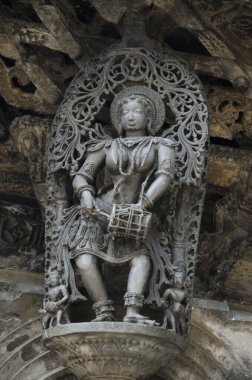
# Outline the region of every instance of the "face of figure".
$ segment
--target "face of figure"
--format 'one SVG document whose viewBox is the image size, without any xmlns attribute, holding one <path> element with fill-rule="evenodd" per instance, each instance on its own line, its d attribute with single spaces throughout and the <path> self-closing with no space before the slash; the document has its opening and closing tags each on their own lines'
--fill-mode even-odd
<svg viewBox="0 0 252 380">
<path fill-rule="evenodd" d="M 146 131 L 147 121 L 148 121 L 147 117 L 147 113 L 144 104 L 143 104 L 136 99 L 132 100 L 130 100 L 126 103 L 122 105 L 122 109 L 121 120 L 122 126 L 125 132 L 130 131 Z"/>
<path fill-rule="evenodd" d="M 57 274 L 53 274 L 52 276 L 51 274 L 50 280 L 50 284 L 51 286 L 55 286 L 59 285 L 59 276 Z"/>
</svg>

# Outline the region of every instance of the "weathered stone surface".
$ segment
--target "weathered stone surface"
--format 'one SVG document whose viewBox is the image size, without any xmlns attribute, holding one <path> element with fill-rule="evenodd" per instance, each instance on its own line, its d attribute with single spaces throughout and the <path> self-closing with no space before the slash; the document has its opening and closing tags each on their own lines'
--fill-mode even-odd
<svg viewBox="0 0 252 380">
<path fill-rule="evenodd" d="M 148 380 L 187 379 L 200 380 L 213 378 L 217 380 L 235 379 L 249 379 L 252 368 L 251 355 L 252 350 L 251 343 L 252 332 L 251 327 L 252 313 L 229 310 L 228 305 L 217 304 L 212 301 L 199 301 L 193 312 L 190 343 L 187 351 L 182 355 L 181 359 L 169 361 L 167 365 L 154 376 L 143 379 Z M 20 380 L 36 380 L 40 377 L 50 380 L 60 379 L 69 380 L 76 379 L 70 371 L 58 364 L 56 358 L 52 356 L 42 344 L 41 335 L 41 323 L 39 319 L 38 310 L 42 301 L 41 297 L 26 294 L 14 301 L 1 301 L 1 325 L 5 328 L 5 332 L 2 336 L 0 362 L 0 373 L 3 380 L 16 376 Z M 83 346 L 82 353 L 90 353 L 87 346 Z M 136 348 L 136 352 L 140 355 L 138 339 Z M 103 353 L 111 352 L 104 347 Z M 33 356 L 26 360 L 28 354 Z M 123 350 L 123 344 L 118 348 Z"/>
<path fill-rule="evenodd" d="M 241 259 L 234 263 L 228 274 L 226 282 L 224 284 L 222 291 L 230 300 L 234 300 L 236 302 L 242 301 L 247 304 L 252 304 L 252 286 L 251 288 L 252 282 L 252 250 L 250 246 L 246 252 Z"/>
<path fill-rule="evenodd" d="M 46 330 L 44 336 L 44 342 L 48 348 L 55 352 L 61 361 L 65 363 L 76 375 L 80 379 L 84 378 L 86 379 L 93 378 L 97 379 L 107 378 L 116 380 L 129 378 L 134 379 L 144 378 L 156 372 L 167 364 L 184 350 L 185 346 L 184 338 L 180 337 L 172 332 L 166 331 L 159 328 L 137 324 L 133 324 L 118 322 L 102 322 L 98 323 L 83 323 L 64 325 L 51 328 Z"/>
<path fill-rule="evenodd" d="M 203 81 L 211 112 L 211 136 L 214 143 L 211 148 L 208 178 L 207 203 L 202 222 L 202 230 L 212 233 L 209 251 L 220 257 L 227 253 L 227 257 L 222 263 L 226 272 L 226 278 L 217 281 L 221 287 L 216 294 L 217 298 L 231 300 L 236 308 L 249 311 L 251 303 L 251 244 L 240 257 L 229 253 L 227 248 L 240 232 L 240 228 L 230 233 L 230 225 L 225 216 L 225 226 L 221 233 L 217 233 L 214 222 L 216 205 L 223 197 L 231 195 L 234 187 L 248 177 L 252 163 L 251 154 L 251 102 L 252 96 L 251 25 L 252 11 L 250 2 L 225 1 L 203 0 L 174 1 L 166 0 L 144 1 L 110 1 L 96 0 L 90 1 L 26 0 L 10 1 L 1 2 L 0 58 L 1 84 L 0 94 L 6 102 L 1 101 L 0 150 L 0 197 L 9 201 L 12 207 L 35 204 L 35 195 L 43 202 L 44 182 L 32 183 L 29 176 L 31 165 L 30 158 L 21 154 L 17 140 L 10 137 L 9 125 L 13 118 L 25 114 L 43 118 L 47 115 L 53 117 L 57 108 L 52 103 L 58 103 L 60 91 L 62 95 L 80 66 L 90 57 L 98 53 L 105 47 L 119 41 L 122 17 L 128 9 L 144 7 L 145 17 L 149 33 L 156 43 L 168 41 L 196 71 Z M 161 373 L 155 376 L 155 380 L 166 379 L 244 379 L 244 374 L 240 368 L 240 363 L 251 372 L 249 322 L 217 318 L 208 312 L 204 317 L 202 312 L 197 320 L 207 319 L 211 325 L 201 324 L 199 329 L 192 328 L 192 344 L 187 357 L 171 364 Z M 40 333 L 41 327 L 39 323 L 34 331 L 29 322 L 34 319 L 40 306 L 36 297 L 29 293 L 42 293 L 42 277 L 34 278 L 22 269 L 43 272 L 43 255 L 37 255 L 34 250 L 23 250 L 25 241 L 20 230 L 27 230 L 27 218 L 19 217 L 9 210 L 8 224 L 1 207 L 0 212 L 1 233 L 0 250 L 1 257 L 0 286 L 1 294 L 0 319 L 1 329 L 6 334 L 12 329 L 26 323 L 34 336 Z M 2 341 L 2 345 L 9 358 L 6 363 L 8 370 L 2 377 L 20 379 L 56 378 L 73 379 L 68 371 L 54 363 L 51 357 L 42 350 L 40 355 L 33 343 L 20 355 L 23 346 L 29 345 L 29 331 L 25 330 L 11 336 L 7 344 Z M 205 281 L 209 280 L 209 266 L 213 269 L 210 278 L 217 270 L 212 256 L 208 266 L 205 262 Z M 212 356 L 212 351 L 225 341 L 225 348 L 221 357 Z M 197 283 L 197 291 L 205 297 L 212 297 L 211 292 Z M 229 364 L 229 369 L 224 369 L 223 358 L 233 357 L 234 352 L 237 360 Z M 29 220 L 27 237 L 35 227 L 34 221 Z M 215 339 L 197 339 L 203 333 Z M 35 126 L 34 135 L 37 139 L 37 127 L 31 122 L 31 129 Z M 248 224 L 248 216 L 241 218 L 243 224 Z M 8 115 L 6 121 L 1 115 L 7 111 Z M 3 232 L 10 229 L 10 233 Z"/>
</svg>

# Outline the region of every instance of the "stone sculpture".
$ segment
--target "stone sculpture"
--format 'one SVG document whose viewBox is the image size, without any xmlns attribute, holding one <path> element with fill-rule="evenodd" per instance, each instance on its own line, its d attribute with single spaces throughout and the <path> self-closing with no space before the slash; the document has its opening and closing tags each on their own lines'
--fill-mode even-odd
<svg viewBox="0 0 252 380">
<path fill-rule="evenodd" d="M 50 325 L 52 328 L 54 324 L 60 324 L 61 322 L 62 316 L 64 316 L 66 322 L 70 322 L 67 315 L 66 310 L 65 312 L 66 306 L 66 302 L 68 298 L 68 294 L 66 286 L 63 284 L 61 282 L 60 276 L 56 268 L 51 271 L 49 279 L 47 286 L 49 287 L 47 292 L 48 296 L 44 298 L 43 310 L 46 314 L 43 320 L 43 327 L 47 329 Z"/>
<path fill-rule="evenodd" d="M 144 302 L 144 294 L 150 270 L 150 263 L 156 266 L 156 255 L 163 259 L 162 275 L 165 279 L 165 270 L 172 272 L 172 266 L 168 256 L 159 243 L 155 232 L 149 233 L 150 226 L 158 223 L 158 217 L 152 222 L 152 209 L 157 201 L 171 186 L 174 176 L 175 152 L 175 142 L 171 139 L 152 136 L 162 127 L 165 114 L 163 102 L 154 91 L 145 87 L 133 86 L 120 92 L 114 100 L 111 107 L 111 119 L 118 132 L 119 137 L 115 139 L 107 139 L 102 142 L 94 141 L 88 144 L 86 159 L 73 179 L 73 186 L 81 207 L 76 206 L 78 215 L 75 222 L 69 225 L 68 239 L 67 243 L 70 251 L 70 257 L 74 259 L 83 279 L 84 285 L 90 297 L 94 303 L 93 307 L 96 313 L 95 321 L 114 320 L 113 311 L 113 303 L 109 300 L 105 286 L 98 268 L 98 259 L 114 264 L 130 263 L 130 269 L 127 288 L 124 298 L 127 311 L 123 321 L 150 324 L 156 323 L 138 313 Z M 97 196 L 98 189 L 93 186 L 97 174 L 103 166 L 107 169 L 113 182 L 110 187 Z M 154 302 L 158 294 L 153 294 L 150 302 Z M 156 283 L 157 279 L 152 277 L 151 282 Z"/>
<path fill-rule="evenodd" d="M 164 317 L 163 327 L 166 328 L 168 323 L 170 328 L 175 332 L 179 332 L 182 336 L 186 333 L 185 314 L 185 308 L 182 303 L 183 303 L 185 295 L 184 291 L 180 289 L 173 289 L 169 288 L 171 289 L 166 289 L 164 293 L 162 298 L 163 302 L 163 306 L 165 310 Z"/>
<path fill-rule="evenodd" d="M 145 37 L 144 42 L 139 40 L 139 47 L 128 47 L 126 41 L 89 62 L 74 79 L 55 117 L 48 154 L 46 225 L 46 243 L 45 280 L 49 283 L 52 269 L 56 267 L 68 295 L 61 312 L 68 310 L 71 323 L 53 318 L 53 324 L 45 323 L 45 335 L 48 346 L 60 354 L 64 363 L 71 367 L 79 378 L 88 378 L 94 376 L 93 367 L 98 362 L 107 364 L 114 355 L 114 348 L 101 354 L 94 354 L 91 360 L 86 347 L 95 344 L 100 345 L 99 352 L 103 352 L 103 347 L 119 347 L 116 356 L 121 363 L 120 377 L 115 367 L 105 371 L 109 378 L 117 379 L 127 375 L 137 379 L 144 374 L 152 373 L 170 358 L 181 352 L 190 322 L 193 282 L 196 258 L 196 250 L 205 189 L 207 138 L 207 110 L 201 86 L 196 76 L 168 49 L 156 49 Z M 119 270 L 128 266 L 127 283 L 119 282 L 117 288 L 118 297 L 115 302 L 105 274 L 108 265 Z M 137 340 L 145 334 L 143 352 L 145 358 L 150 346 L 155 359 L 151 359 L 152 365 L 139 371 L 139 360 L 132 351 L 130 340 Z M 82 319 L 77 322 L 71 311 L 72 303 L 82 301 L 79 313 Z M 105 367 L 101 364 L 96 373 L 96 379 L 101 378 Z M 126 372 L 124 362 L 125 355 L 133 361 Z M 126 343 L 118 345 L 122 338 L 122 333 Z M 48 286 L 45 299 L 50 299 Z M 120 307 L 124 303 L 125 311 Z M 160 330 L 164 333 L 161 339 Z"/>
<path fill-rule="evenodd" d="M 189 270 L 186 256 L 188 233 L 188 224 L 194 220 L 191 213 L 186 212 L 188 207 L 197 210 L 197 225 L 200 217 L 199 202 L 204 192 L 203 187 L 198 195 L 189 185 L 200 183 L 198 179 L 204 171 L 204 151 L 207 137 L 206 128 L 205 111 L 202 94 L 199 94 L 197 117 L 193 116 L 194 100 L 187 88 L 182 95 L 174 94 L 169 103 L 164 102 L 164 90 L 162 95 L 136 78 L 131 74 L 132 84 L 117 93 L 109 104 L 112 126 L 106 126 L 107 130 L 99 123 L 94 123 L 93 127 L 82 128 L 86 136 L 86 140 L 80 136 L 74 120 L 73 125 L 62 128 L 62 116 L 56 116 L 55 123 L 56 127 L 50 159 L 48 189 L 49 206 L 46 212 L 51 212 L 56 209 L 51 205 L 60 204 L 60 222 L 57 222 L 57 253 L 51 256 L 49 267 L 63 265 L 62 272 L 70 286 L 69 301 L 83 298 L 76 286 L 72 261 L 76 263 L 96 315 L 94 321 L 111 321 L 115 319 L 113 302 L 108 299 L 107 290 L 98 267 L 100 261 L 120 265 L 128 262 L 130 266 L 127 289 L 124 299 L 127 310 L 123 321 L 150 324 L 163 324 L 142 315 L 140 311 L 144 303 L 162 308 L 161 296 L 167 288 L 182 289 L 186 293 L 185 285 Z M 131 61 L 128 57 L 123 64 L 133 70 L 134 65 L 142 64 L 141 60 L 154 58 L 143 53 L 138 57 L 139 53 L 133 50 Z M 86 99 L 85 110 L 93 120 L 106 101 L 97 97 L 93 110 Z M 70 198 L 67 193 L 71 187 L 74 191 L 72 208 Z M 91 83 L 86 81 L 87 93 L 94 93 L 95 87 L 90 89 Z M 186 109 L 194 119 L 185 123 Z M 70 139 L 66 132 L 76 136 Z M 117 52 L 122 57 L 127 53 Z M 63 144 L 69 140 L 69 146 Z M 179 185 L 187 181 L 188 185 Z M 87 117 L 79 111 L 80 116 Z M 161 225 L 165 218 L 165 226 Z M 64 175 L 62 169 L 67 169 Z M 59 170 L 59 156 L 61 161 Z"/>
</svg>

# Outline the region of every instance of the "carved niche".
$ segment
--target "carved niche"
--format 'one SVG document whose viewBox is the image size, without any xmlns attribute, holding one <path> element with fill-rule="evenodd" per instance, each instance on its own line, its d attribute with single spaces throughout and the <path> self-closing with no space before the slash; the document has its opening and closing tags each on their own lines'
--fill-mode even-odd
<svg viewBox="0 0 252 380">
<path fill-rule="evenodd" d="M 157 48 L 145 37 L 132 39 L 126 32 L 122 43 L 94 58 L 83 67 L 70 85 L 54 120 L 48 157 L 46 224 L 46 240 L 44 318 L 44 343 L 80 378 L 138 379 L 155 373 L 171 359 L 183 352 L 190 324 L 196 252 L 205 188 L 206 156 L 208 132 L 206 103 L 200 82 L 194 73 L 168 48 Z"/>
</svg>

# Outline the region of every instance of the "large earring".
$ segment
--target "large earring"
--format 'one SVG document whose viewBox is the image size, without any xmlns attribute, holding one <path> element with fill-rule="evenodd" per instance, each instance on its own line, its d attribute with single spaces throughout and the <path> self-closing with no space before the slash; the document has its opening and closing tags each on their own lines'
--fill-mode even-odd
<svg viewBox="0 0 252 380">
<path fill-rule="evenodd" d="M 119 123 L 118 126 L 118 135 L 121 136 L 122 136 L 123 132 L 123 128 L 121 123 Z"/>
<path fill-rule="evenodd" d="M 147 130 L 150 135 L 154 135 L 154 131 L 152 129 L 152 122 L 151 118 L 149 118 L 147 124 Z"/>
</svg>

